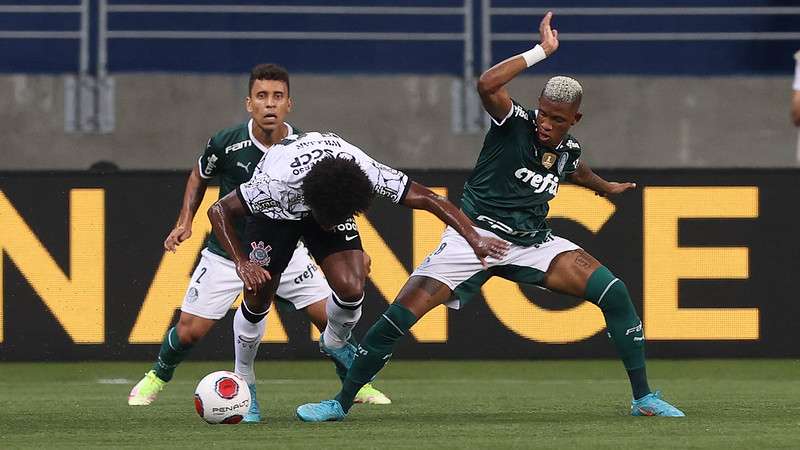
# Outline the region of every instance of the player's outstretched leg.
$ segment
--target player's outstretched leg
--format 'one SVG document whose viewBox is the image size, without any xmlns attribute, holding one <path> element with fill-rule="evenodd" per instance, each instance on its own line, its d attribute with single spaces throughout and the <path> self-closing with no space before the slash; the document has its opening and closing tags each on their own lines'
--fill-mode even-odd
<svg viewBox="0 0 800 450">
<path fill-rule="evenodd" d="M 361 309 L 349 310 L 338 305 L 334 301 L 331 294 L 324 300 L 319 300 L 323 307 L 321 317 L 318 311 L 308 311 L 309 315 L 316 326 L 322 328 L 322 334 L 320 338 L 320 351 L 331 359 L 334 363 L 337 376 L 343 383 L 351 365 L 358 343 L 352 336 L 351 332 L 353 324 L 357 323 L 361 313 Z M 369 382 L 361 388 L 355 398 L 355 403 L 382 405 L 391 404 L 391 399 Z M 325 335 L 326 328 L 329 323 L 333 323 L 328 332 L 334 334 L 333 340 L 340 341 L 347 332 L 349 336 L 342 348 L 347 347 L 344 352 L 345 358 L 338 359 L 332 356 L 332 352 L 326 344 Z M 329 311 L 333 318 L 333 322 L 327 317 Z M 337 301 L 341 302 L 337 296 Z"/>
<path fill-rule="evenodd" d="M 356 352 L 356 356 L 344 382 L 341 390 L 334 399 L 321 402 L 302 405 L 296 409 L 297 417 L 301 420 L 308 422 L 334 421 L 343 420 L 353 404 L 357 392 L 366 384 L 372 380 L 388 361 L 392 354 L 394 346 L 399 339 L 404 336 L 417 320 L 413 313 L 403 306 L 396 302 L 389 307 L 375 324 L 369 330 Z"/>
<path fill-rule="evenodd" d="M 161 346 L 158 357 L 152 369 L 134 386 L 129 395 L 128 400 L 128 404 L 134 406 L 144 406 L 149 405 L 156 400 L 159 393 L 163 388 L 172 378 L 176 367 L 188 354 L 193 344 L 182 344 L 178 335 L 177 327 L 172 327 L 166 334 Z"/>
<path fill-rule="evenodd" d="M 388 405 L 392 403 L 390 398 L 371 383 L 367 383 L 358 391 L 354 399 L 354 403 L 359 404 Z M 352 358 L 349 365 L 345 365 L 326 351 L 327 348 L 324 343 L 324 335 L 320 335 L 320 349 L 322 353 L 330 357 L 334 363 L 337 375 L 343 383 L 346 378 L 349 369 L 352 364 Z M 354 356 L 358 344 L 352 336 L 345 345 L 349 347 L 348 352 L 351 348 Z"/>
<path fill-rule="evenodd" d="M 586 289 L 586 298 L 597 304 L 603 312 L 609 334 L 625 366 L 632 386 L 633 396 L 631 414 L 635 416 L 652 416 L 683 417 L 684 413 L 660 398 L 660 392 L 652 393 L 647 382 L 644 347 L 644 335 L 642 323 L 636 312 L 627 289 L 623 281 L 617 278 L 604 266 L 600 266 L 590 275 Z"/>
<path fill-rule="evenodd" d="M 251 423 L 257 423 L 261 421 L 260 405 L 257 399 L 256 381 L 254 368 L 255 360 L 259 346 L 266 329 L 268 309 L 260 313 L 254 313 L 247 307 L 247 303 L 243 301 L 235 314 L 233 324 L 235 355 L 235 372 L 246 380 L 252 399 L 249 409 L 242 422 Z"/>
</svg>

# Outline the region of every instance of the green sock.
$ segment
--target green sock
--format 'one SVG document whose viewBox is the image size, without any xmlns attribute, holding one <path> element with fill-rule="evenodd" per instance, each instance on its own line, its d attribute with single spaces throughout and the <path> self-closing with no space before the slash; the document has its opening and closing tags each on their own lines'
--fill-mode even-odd
<svg viewBox="0 0 800 450">
<path fill-rule="evenodd" d="M 170 381 L 178 364 L 188 355 L 192 345 L 182 345 L 179 339 L 177 332 L 176 327 L 172 327 L 167 333 L 161 346 L 158 358 L 153 368 L 158 378 L 166 382 Z"/>
<path fill-rule="evenodd" d="M 336 397 L 346 413 L 352 406 L 354 397 L 364 384 L 369 383 L 388 361 L 392 354 L 393 348 L 398 339 L 407 333 L 417 320 L 413 313 L 401 305 L 394 303 L 388 308 L 374 325 L 369 330 L 359 346 L 355 359 L 342 385 L 342 389 Z"/>
<path fill-rule="evenodd" d="M 586 290 L 586 299 L 592 301 L 600 307 L 604 316 L 609 334 L 629 374 L 635 398 L 650 392 L 644 370 L 639 370 L 645 368 L 644 337 L 642 323 L 633 305 L 628 291 L 623 281 L 615 277 L 605 266 L 600 266 L 589 278 Z M 631 377 L 632 372 L 636 375 Z"/>
</svg>

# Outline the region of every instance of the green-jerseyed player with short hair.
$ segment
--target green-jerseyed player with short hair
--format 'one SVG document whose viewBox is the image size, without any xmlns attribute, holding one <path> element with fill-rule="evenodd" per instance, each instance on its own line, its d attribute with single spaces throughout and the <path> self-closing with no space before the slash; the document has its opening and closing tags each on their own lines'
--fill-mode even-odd
<svg viewBox="0 0 800 450">
<path fill-rule="evenodd" d="M 635 187 L 633 183 L 608 182 L 597 175 L 582 161 L 580 144 L 567 131 L 582 118 L 579 109 L 583 89 L 575 79 L 560 76 L 551 78 L 542 90 L 537 110 L 528 110 L 509 96 L 506 85 L 522 71 L 555 52 L 558 46 L 557 31 L 550 27 L 552 13 L 547 13 L 540 25 L 541 43 L 528 51 L 497 64 L 481 76 L 478 89 L 482 102 L 492 121 L 475 168 L 466 182 L 462 199 L 462 209 L 474 223 L 478 234 L 503 238 L 512 245 L 503 259 L 487 259 L 488 267 L 482 266 L 460 236 L 448 228 L 444 233 L 440 245 L 414 272 L 392 304 L 366 334 L 340 391 L 334 399 L 298 406 L 297 415 L 303 421 L 314 422 L 344 419 L 360 386 L 370 381 L 391 357 L 395 343 L 425 314 L 440 303 L 458 309 L 493 275 L 514 281 L 532 284 L 592 302 L 600 308 L 605 318 L 609 334 L 627 370 L 633 393 L 631 415 L 681 417 L 683 413 L 650 390 L 646 377 L 643 328 L 625 284 L 587 252 L 571 242 L 553 234 L 547 222 L 548 202 L 554 198 L 563 179 L 593 190 L 601 195 L 618 194 Z"/>
</svg>

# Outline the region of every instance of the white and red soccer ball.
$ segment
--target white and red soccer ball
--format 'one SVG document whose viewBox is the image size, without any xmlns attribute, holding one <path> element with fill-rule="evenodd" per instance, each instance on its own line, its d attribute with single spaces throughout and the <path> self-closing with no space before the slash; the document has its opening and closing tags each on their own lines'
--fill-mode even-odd
<svg viewBox="0 0 800 450">
<path fill-rule="evenodd" d="M 198 414 L 207 422 L 211 424 L 235 424 L 241 422 L 248 410 L 252 400 L 246 381 L 240 376 L 232 372 L 226 371 L 218 371 L 207 375 L 198 384 L 194 394 L 195 408 Z"/>
</svg>

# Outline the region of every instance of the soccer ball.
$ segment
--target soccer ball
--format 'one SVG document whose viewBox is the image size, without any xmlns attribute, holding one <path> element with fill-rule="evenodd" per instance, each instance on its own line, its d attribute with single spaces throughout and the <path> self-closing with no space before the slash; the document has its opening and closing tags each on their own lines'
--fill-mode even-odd
<svg viewBox="0 0 800 450">
<path fill-rule="evenodd" d="M 246 382 L 241 376 L 229 371 L 218 371 L 207 375 L 198 384 L 194 394 L 195 409 L 202 419 L 211 424 L 235 424 L 240 422 L 249 409 L 251 402 L 251 395 Z"/>
</svg>

